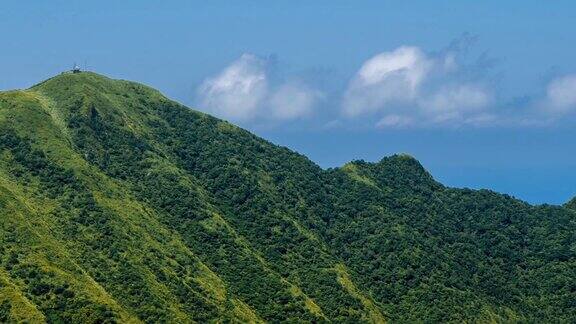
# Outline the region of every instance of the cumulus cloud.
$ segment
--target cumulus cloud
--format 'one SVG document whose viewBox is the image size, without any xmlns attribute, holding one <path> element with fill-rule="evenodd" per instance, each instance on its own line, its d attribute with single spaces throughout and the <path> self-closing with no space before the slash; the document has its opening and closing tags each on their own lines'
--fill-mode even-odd
<svg viewBox="0 0 576 324">
<path fill-rule="evenodd" d="M 217 75 L 205 80 L 198 89 L 198 95 L 200 108 L 216 115 L 233 121 L 244 122 L 256 120 L 277 120 L 282 121 L 295 119 L 311 115 L 316 104 L 322 98 L 322 94 L 318 91 L 297 80 L 292 80 L 283 83 L 273 82 L 270 76 L 270 64 L 269 60 L 250 54 L 243 54 L 240 58 L 233 62 Z"/>
<path fill-rule="evenodd" d="M 432 64 L 420 49 L 416 47 L 401 47 L 393 51 L 381 53 L 373 57 L 364 63 L 351 82 L 345 94 L 343 107 L 345 115 L 354 116 L 379 110 L 389 104 L 407 102 L 417 97 L 420 85 L 427 75 Z"/>
<path fill-rule="evenodd" d="M 476 114 L 482 114 L 483 110 L 488 106 L 491 100 L 491 95 L 483 88 L 475 85 L 463 84 L 451 85 L 443 86 L 429 96 L 421 99 L 417 104 L 423 114 L 429 116 L 431 121 L 436 122 L 463 121 L 470 119 L 477 119 Z"/>
<path fill-rule="evenodd" d="M 565 114 L 576 110 L 576 75 L 569 75 L 561 77 L 552 80 L 548 85 L 546 93 L 546 100 L 544 108 L 547 112 L 554 114 Z"/>
<path fill-rule="evenodd" d="M 389 52 L 383 52 L 371 58 L 364 63 L 350 82 L 344 95 L 342 107 L 345 116 L 352 117 L 375 115 L 384 116 L 377 122 L 376 127 L 405 127 L 409 125 L 437 124 L 441 123 L 466 124 L 466 120 L 474 120 L 486 115 L 484 111 L 490 104 L 493 96 L 490 90 L 479 81 L 460 81 L 457 53 L 453 51 L 447 51 L 439 55 L 429 55 L 416 47 L 403 46 Z"/>
<path fill-rule="evenodd" d="M 437 52 L 426 52 L 415 46 L 404 46 L 378 54 L 365 61 L 351 77 L 343 92 L 337 84 L 332 91 L 320 91 L 309 84 L 326 85 L 323 80 L 315 79 L 320 74 L 316 72 L 296 77 L 287 72 L 277 73 L 278 66 L 274 60 L 250 54 L 244 54 L 212 77 L 205 79 L 198 89 L 198 106 L 214 115 L 239 123 L 272 123 L 308 118 L 324 129 L 347 127 L 353 124 L 364 126 L 368 124 L 380 128 L 451 127 L 471 126 L 475 127 L 496 126 L 545 127 L 570 117 L 576 117 L 576 74 L 565 75 L 551 80 L 539 95 L 529 95 L 504 102 L 497 89 L 498 75 L 493 72 L 495 61 L 484 53 L 470 59 L 470 46 L 476 39 L 469 35 L 465 35 L 444 49 Z"/>
<path fill-rule="evenodd" d="M 479 87 L 471 85 L 457 85 L 453 86 L 446 86 L 434 93 L 429 98 L 425 98 L 420 104 L 424 107 L 433 111 L 472 110 L 477 110 L 486 106 L 490 102 L 490 97 L 485 90 Z"/>
<path fill-rule="evenodd" d="M 322 94 L 318 91 L 310 88 L 305 85 L 295 82 L 280 85 L 270 96 L 269 103 L 272 115 L 275 119 L 284 120 L 289 120 L 311 115 L 314 107 L 318 100 L 322 98 Z"/>
<path fill-rule="evenodd" d="M 242 121 L 251 119 L 255 117 L 262 102 L 267 96 L 268 92 L 268 80 L 266 70 L 266 61 L 251 54 L 244 54 L 240 58 L 233 62 L 215 77 L 209 78 L 203 82 L 199 89 L 200 103 L 201 107 L 221 117 Z"/>
</svg>

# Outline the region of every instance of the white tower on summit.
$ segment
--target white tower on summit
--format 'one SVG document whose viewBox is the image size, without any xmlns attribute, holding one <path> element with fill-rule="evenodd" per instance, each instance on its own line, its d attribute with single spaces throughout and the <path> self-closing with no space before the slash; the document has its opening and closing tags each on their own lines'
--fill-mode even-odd
<svg viewBox="0 0 576 324">
<path fill-rule="evenodd" d="M 81 71 L 80 67 L 79 65 L 75 63 L 72 70 L 73 73 L 80 73 Z"/>
</svg>

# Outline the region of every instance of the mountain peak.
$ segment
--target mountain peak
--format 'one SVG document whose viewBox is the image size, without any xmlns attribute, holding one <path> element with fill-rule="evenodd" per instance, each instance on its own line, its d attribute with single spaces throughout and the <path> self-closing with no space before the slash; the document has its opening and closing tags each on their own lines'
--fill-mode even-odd
<svg viewBox="0 0 576 324">
<path fill-rule="evenodd" d="M 159 91 L 153 88 L 140 83 L 119 79 L 115 79 L 93 72 L 87 71 L 83 71 L 78 73 L 64 72 L 39 83 L 31 87 L 29 90 L 38 91 L 53 97 L 67 97 L 81 95 L 120 95 L 124 97 L 137 94 L 142 96 L 163 97 Z"/>
<path fill-rule="evenodd" d="M 436 187 L 440 186 L 426 170 L 417 159 L 410 155 L 402 153 L 403 154 L 396 154 L 382 158 L 379 162 L 373 163 L 362 160 L 356 160 L 348 163 L 341 168 L 345 172 L 357 179 L 363 178 L 365 183 L 369 179 L 371 183 L 376 184 L 381 187 L 386 186 L 404 186 L 425 185 L 431 187 Z"/>
<path fill-rule="evenodd" d="M 83 71 L 78 73 L 74 73 L 70 71 L 66 71 L 49 78 L 31 87 L 31 89 L 39 88 L 47 84 L 53 83 L 62 84 L 85 83 L 100 83 L 104 82 L 115 81 L 114 80 L 103 75 L 93 72 L 87 71 Z"/>
<path fill-rule="evenodd" d="M 92 114 L 97 112 L 103 116 L 110 116 L 114 115 L 128 123 L 138 124 L 142 116 L 134 116 L 136 110 L 145 111 L 153 103 L 166 102 L 170 101 L 158 91 L 148 86 L 135 82 L 113 79 L 97 73 L 86 71 L 77 73 L 65 72 L 48 79 L 31 87 L 28 91 L 36 92 L 47 98 L 52 106 L 52 110 L 56 110 L 61 117 L 69 120 L 72 116 L 80 114 Z"/>
</svg>

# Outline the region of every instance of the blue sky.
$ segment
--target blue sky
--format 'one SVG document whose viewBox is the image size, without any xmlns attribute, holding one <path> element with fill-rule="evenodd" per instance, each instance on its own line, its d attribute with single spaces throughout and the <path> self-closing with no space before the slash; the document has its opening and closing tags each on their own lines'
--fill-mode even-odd
<svg viewBox="0 0 576 324">
<path fill-rule="evenodd" d="M 166 95 L 192 107 L 223 117 L 269 140 L 304 153 L 323 167 L 335 167 L 355 158 L 376 161 L 386 155 L 401 152 L 411 153 L 439 180 L 451 186 L 494 189 L 534 203 L 562 203 L 576 194 L 576 154 L 574 150 L 576 111 L 576 55 L 575 37 L 576 3 L 569 1 L 297 1 L 148 1 L 103 1 L 87 3 L 79 1 L 7 1 L 0 8 L 1 51 L 0 70 L 0 90 L 24 88 L 71 67 L 75 61 L 105 75 L 146 83 L 163 91 Z"/>
</svg>

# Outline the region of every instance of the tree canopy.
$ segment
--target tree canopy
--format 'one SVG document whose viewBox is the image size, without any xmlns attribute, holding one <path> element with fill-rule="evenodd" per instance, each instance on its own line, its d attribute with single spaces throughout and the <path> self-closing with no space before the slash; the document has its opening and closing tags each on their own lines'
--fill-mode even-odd
<svg viewBox="0 0 576 324">
<path fill-rule="evenodd" d="M 324 170 L 300 154 L 272 144 L 231 124 L 180 105 L 143 85 L 84 72 L 57 76 L 27 90 L 0 92 L 0 322 L 196 322 L 219 321 L 262 322 L 464 322 L 481 321 L 532 322 L 547 321 L 572 322 L 576 320 L 576 211 L 574 200 L 564 206 L 533 206 L 509 196 L 486 190 L 453 189 L 439 183 L 413 158 L 404 154 L 387 157 L 376 163 L 353 161 L 340 168 Z"/>
</svg>

